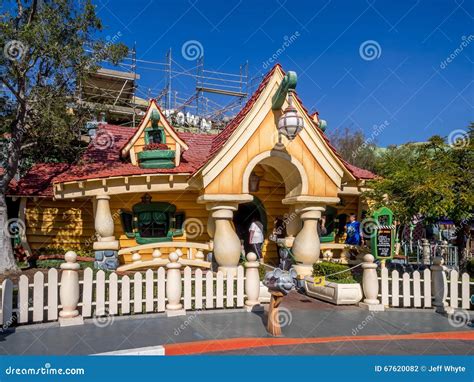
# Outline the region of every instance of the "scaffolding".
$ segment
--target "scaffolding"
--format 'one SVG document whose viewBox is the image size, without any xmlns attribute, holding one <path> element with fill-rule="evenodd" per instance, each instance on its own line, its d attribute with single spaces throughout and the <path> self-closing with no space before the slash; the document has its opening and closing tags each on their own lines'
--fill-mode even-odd
<svg viewBox="0 0 474 382">
<path fill-rule="evenodd" d="M 211 70 L 204 67 L 204 56 L 198 59 L 195 66 L 190 68 L 185 68 L 173 59 L 171 47 L 166 53 L 163 62 L 138 59 L 135 45 L 127 56 L 112 69 L 113 64 L 104 60 L 104 66 L 97 71 L 90 74 L 80 83 L 79 100 L 97 108 L 105 108 L 113 122 L 119 121 L 123 125 L 136 126 L 147 107 L 148 99 L 155 98 L 163 110 L 174 113 L 180 112 L 191 113 L 197 117 L 212 121 L 221 127 L 223 118 L 227 120 L 235 114 L 235 109 L 241 108 L 243 103 L 248 97 L 249 83 L 248 62 L 239 66 L 239 73 L 230 73 L 219 70 Z M 140 79 L 138 72 L 157 71 L 162 73 L 160 84 L 144 91 L 137 86 Z M 188 81 L 188 86 L 185 86 L 183 79 Z"/>
</svg>

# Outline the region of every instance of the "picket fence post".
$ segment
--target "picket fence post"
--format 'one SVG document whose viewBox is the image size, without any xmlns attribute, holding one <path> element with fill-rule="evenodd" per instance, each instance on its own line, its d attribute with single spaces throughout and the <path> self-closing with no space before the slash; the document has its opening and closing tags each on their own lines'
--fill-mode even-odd
<svg viewBox="0 0 474 382">
<path fill-rule="evenodd" d="M 59 313 L 59 322 L 60 326 L 66 326 L 79 325 L 83 324 L 83 318 L 79 313 L 77 307 L 79 300 L 79 289 L 80 289 L 78 273 L 77 270 L 81 267 L 77 262 L 76 264 L 77 254 L 73 251 L 68 251 L 65 255 L 65 263 L 62 263 L 60 267 L 62 270 L 60 292 L 60 301 L 63 309 Z"/>
<path fill-rule="evenodd" d="M 167 271 L 166 288 L 166 295 L 168 299 L 168 302 L 166 306 L 166 310 L 167 316 L 172 316 L 185 315 L 185 311 L 181 302 L 182 288 L 181 273 L 180 268 L 181 270 L 182 265 L 179 261 L 179 255 L 175 252 L 171 252 L 168 257 L 170 262 L 166 264 Z"/>
<path fill-rule="evenodd" d="M 247 255 L 247 261 L 245 264 L 246 271 L 245 290 L 247 297 L 245 304 L 247 311 L 260 310 L 264 307 L 260 306 L 259 299 L 260 287 L 259 268 L 260 264 L 257 260 L 257 255 L 250 251 Z"/>
<path fill-rule="evenodd" d="M 379 285 L 377 274 L 377 264 L 374 263 L 375 257 L 370 254 L 366 254 L 363 258 L 363 262 L 362 266 L 363 270 L 363 290 L 365 298 L 363 302 L 359 303 L 359 306 L 368 310 L 373 311 L 383 311 L 385 306 L 381 304 L 377 298 L 378 297 Z"/>
<path fill-rule="evenodd" d="M 447 269 L 444 265 L 444 258 L 440 256 L 436 256 L 433 261 L 433 265 L 431 266 L 432 276 L 432 282 L 433 286 L 432 290 L 433 304 L 437 313 L 448 314 L 453 314 L 453 308 L 448 306 L 447 302 L 448 286 L 446 275 L 446 269 Z"/>
</svg>

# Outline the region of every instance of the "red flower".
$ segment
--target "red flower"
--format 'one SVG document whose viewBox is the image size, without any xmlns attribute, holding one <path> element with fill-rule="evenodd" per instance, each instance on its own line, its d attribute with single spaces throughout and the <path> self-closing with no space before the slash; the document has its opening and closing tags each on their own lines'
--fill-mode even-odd
<svg viewBox="0 0 474 382">
<path fill-rule="evenodd" d="M 143 147 L 143 151 L 162 150 L 169 150 L 169 148 L 166 144 L 160 143 L 151 143 L 149 144 L 148 144 Z"/>
</svg>

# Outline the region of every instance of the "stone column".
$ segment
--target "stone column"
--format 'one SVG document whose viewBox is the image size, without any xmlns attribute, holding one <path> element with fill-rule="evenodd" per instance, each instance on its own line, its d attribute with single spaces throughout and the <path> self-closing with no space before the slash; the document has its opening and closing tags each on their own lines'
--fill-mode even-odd
<svg viewBox="0 0 474 382">
<path fill-rule="evenodd" d="M 208 224 L 208 231 L 213 234 L 213 251 L 214 257 L 218 265 L 218 270 L 226 274 L 229 272 L 235 276 L 240 259 L 241 251 L 241 244 L 238 236 L 234 229 L 232 222 L 234 212 L 237 210 L 238 204 L 248 202 L 253 200 L 253 196 L 244 194 L 240 195 L 222 195 L 203 195 L 198 198 L 198 203 L 207 203 L 206 208 L 210 213 L 213 223 Z"/>
<path fill-rule="evenodd" d="M 245 292 L 247 296 L 247 300 L 245 302 L 246 307 L 248 311 L 254 311 L 261 307 L 259 303 L 260 284 L 259 269 L 260 264 L 257 260 L 257 256 L 254 252 L 249 252 L 247 256 L 247 261 L 245 264 L 246 271 L 245 288 Z"/>
<path fill-rule="evenodd" d="M 363 258 L 363 262 L 362 266 L 363 270 L 363 291 L 365 298 L 363 302 L 359 304 L 360 307 L 365 308 L 371 311 L 384 311 L 384 306 L 380 304 L 378 298 L 379 284 L 377 274 L 377 264 L 374 263 L 375 257 L 370 254 L 366 254 Z"/>
<path fill-rule="evenodd" d="M 300 232 L 296 236 L 292 247 L 292 251 L 297 264 L 294 267 L 297 272 L 299 277 L 307 276 L 312 274 L 312 266 L 318 259 L 320 255 L 320 242 L 317 229 L 318 222 L 321 217 L 321 213 L 324 211 L 324 207 L 309 205 L 304 205 L 296 210 L 300 215 L 300 217 L 303 222 L 303 227 Z"/>
<path fill-rule="evenodd" d="M 114 221 L 110 209 L 110 196 L 106 195 L 97 195 L 96 199 L 95 224 L 96 236 L 97 241 L 93 243 L 93 248 L 95 251 L 95 260 L 94 264 L 96 268 L 108 270 L 115 270 L 118 265 L 117 255 L 119 247 L 119 242 L 115 239 L 114 232 Z"/>
<path fill-rule="evenodd" d="M 62 309 L 59 313 L 59 322 L 60 326 L 66 326 L 79 325 L 83 324 L 83 319 L 78 310 L 77 307 L 79 300 L 79 292 L 80 290 L 78 273 L 77 270 L 80 269 L 80 265 L 76 263 L 77 255 L 74 251 L 70 251 L 65 254 L 65 263 L 62 263 L 60 267 L 62 269 L 60 291 L 60 302 L 62 306 Z"/>
<path fill-rule="evenodd" d="M 437 313 L 448 314 L 452 314 L 454 310 L 452 307 L 449 307 L 447 302 L 448 286 L 446 275 L 447 268 L 444 265 L 444 260 L 442 256 L 438 256 L 433 259 L 433 264 L 430 269 L 431 269 L 432 281 L 432 289 L 433 305 Z"/>
</svg>

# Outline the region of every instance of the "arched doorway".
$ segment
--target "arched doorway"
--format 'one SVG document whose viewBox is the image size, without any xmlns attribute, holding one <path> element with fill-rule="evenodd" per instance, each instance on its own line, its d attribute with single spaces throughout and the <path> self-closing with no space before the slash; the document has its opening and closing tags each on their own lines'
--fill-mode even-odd
<svg viewBox="0 0 474 382">
<path fill-rule="evenodd" d="M 252 249 L 249 244 L 249 228 L 254 218 L 255 219 L 259 220 L 262 224 L 264 228 L 264 235 L 266 238 L 267 230 L 267 215 L 263 204 L 260 199 L 254 196 L 254 200 L 248 203 L 240 204 L 237 211 L 234 214 L 233 221 L 235 228 L 236 232 L 244 246 L 245 253 L 252 251 Z"/>
</svg>

